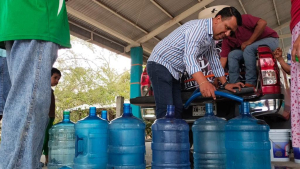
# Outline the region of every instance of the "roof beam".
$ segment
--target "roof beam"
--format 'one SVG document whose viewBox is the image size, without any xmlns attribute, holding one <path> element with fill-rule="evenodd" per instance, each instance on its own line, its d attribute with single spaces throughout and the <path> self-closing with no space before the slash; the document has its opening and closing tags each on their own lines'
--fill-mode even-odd
<svg viewBox="0 0 300 169">
<path fill-rule="evenodd" d="M 144 33 L 148 34 L 148 31 L 147 31 L 136 24 L 123 16 L 119 14 L 112 9 L 100 2 L 96 0 L 91 0 L 95 3 L 103 8 L 107 10 L 116 16 L 130 24 L 138 29 Z M 156 39 L 158 41 L 159 41 L 161 40 L 155 37 L 153 38 Z"/>
<path fill-rule="evenodd" d="M 289 21 L 284 23 L 285 24 L 282 24 L 279 26 L 273 29 L 273 30 L 278 31 L 290 25 L 290 19 Z"/>
<path fill-rule="evenodd" d="M 291 34 L 280 34 L 279 37 L 281 39 L 287 38 L 291 37 Z"/>
<path fill-rule="evenodd" d="M 284 54 L 285 52 L 285 46 L 283 38 L 281 38 L 280 41 L 282 45 L 282 50 Z M 279 31 L 280 35 L 282 35 L 282 31 L 280 29 Z"/>
<path fill-rule="evenodd" d="M 215 0 L 203 0 L 185 11 L 169 21 L 165 23 L 149 33 L 149 34 L 144 36 L 136 41 L 136 42 L 141 44 L 147 41 L 153 37 L 164 31 L 180 21 L 184 19 L 192 14 L 196 12 L 205 6 L 209 4 Z M 131 47 L 137 46 L 134 44 L 129 44 L 125 49 L 126 52 L 129 52 Z"/>
<path fill-rule="evenodd" d="M 79 12 L 72 8 L 67 5 L 67 12 L 72 15 L 100 29 L 122 40 L 130 44 L 134 44 L 136 46 L 140 46 L 140 43 L 137 42 L 123 35 L 122 34 L 115 31 L 108 27 L 85 15 Z M 151 50 L 147 48 L 143 47 L 143 50 L 147 52 L 147 53 L 151 53 L 152 50 Z"/>
<path fill-rule="evenodd" d="M 275 11 L 276 16 L 278 25 L 281 25 L 278 13 L 275 0 L 273 0 L 273 4 Z"/>
<path fill-rule="evenodd" d="M 167 11 L 154 0 L 150 0 L 150 2 L 151 2 L 157 7 L 164 13 L 172 19 L 175 18 Z M 182 25 L 179 21 L 177 24 L 181 26 Z"/>
<path fill-rule="evenodd" d="M 247 12 L 241 0 L 239 0 L 239 2 L 245 14 L 247 14 Z"/>
<path fill-rule="evenodd" d="M 94 34 L 98 36 L 111 42 L 112 43 L 114 43 L 118 45 L 123 46 L 123 45 L 119 43 L 105 37 L 90 30 L 76 23 L 69 20 L 69 23 L 78 27 L 86 31 L 90 32 L 91 36 L 92 37 L 88 40 L 86 41 L 90 41 L 93 40 L 93 36 Z"/>
</svg>

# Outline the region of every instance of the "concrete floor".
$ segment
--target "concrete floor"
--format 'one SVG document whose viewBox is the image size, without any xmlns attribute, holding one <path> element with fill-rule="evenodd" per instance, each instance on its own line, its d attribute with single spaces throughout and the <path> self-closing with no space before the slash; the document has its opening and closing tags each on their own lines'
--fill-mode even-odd
<svg viewBox="0 0 300 169">
<path fill-rule="evenodd" d="M 292 159 L 288 162 L 272 162 L 272 169 L 300 169 L 300 164 L 295 163 L 293 159 L 291 158 Z M 146 162 L 147 166 L 152 165 L 151 164 L 152 156 L 151 146 L 151 142 L 146 142 L 146 154 L 145 159 L 146 157 Z M 41 157 L 41 162 L 44 162 L 45 160 L 44 156 Z M 43 167 L 43 169 L 47 169 L 47 167 Z M 147 167 L 147 169 L 150 169 L 150 166 L 149 168 Z"/>
</svg>

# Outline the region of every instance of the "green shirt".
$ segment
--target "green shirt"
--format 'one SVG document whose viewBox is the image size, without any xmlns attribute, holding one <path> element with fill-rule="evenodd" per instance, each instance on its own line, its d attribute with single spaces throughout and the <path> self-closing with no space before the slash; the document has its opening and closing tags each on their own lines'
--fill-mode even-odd
<svg viewBox="0 0 300 169">
<path fill-rule="evenodd" d="M 67 48 L 71 47 L 70 42 L 70 36 L 68 20 L 66 7 L 65 0 L 0 0 L 0 48 L 4 44 L 1 41 L 18 40 L 31 39 L 49 41 L 53 42 Z"/>
</svg>

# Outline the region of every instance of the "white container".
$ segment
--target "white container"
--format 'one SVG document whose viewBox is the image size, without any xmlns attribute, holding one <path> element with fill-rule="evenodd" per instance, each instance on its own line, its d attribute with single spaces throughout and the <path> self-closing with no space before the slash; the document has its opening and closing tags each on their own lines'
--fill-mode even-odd
<svg viewBox="0 0 300 169">
<path fill-rule="evenodd" d="M 294 154 L 294 158 L 295 162 L 296 163 L 300 164 L 300 157 L 299 159 L 300 152 L 300 148 L 299 147 L 295 148 L 297 147 L 293 147 Z M 299 157 L 296 157 L 297 156 Z"/>
<path fill-rule="evenodd" d="M 269 136 L 271 144 L 271 148 L 270 153 L 271 157 L 271 161 L 282 162 L 289 161 L 290 141 L 290 136 L 291 130 L 289 129 L 271 129 L 269 133 Z"/>
</svg>

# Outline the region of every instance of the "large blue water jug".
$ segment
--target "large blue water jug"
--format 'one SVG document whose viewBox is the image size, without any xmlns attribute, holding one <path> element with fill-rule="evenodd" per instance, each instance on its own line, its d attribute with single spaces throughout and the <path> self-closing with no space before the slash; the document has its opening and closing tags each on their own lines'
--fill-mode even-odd
<svg viewBox="0 0 300 169">
<path fill-rule="evenodd" d="M 250 113 L 250 107 L 249 102 L 243 102 L 241 108 L 241 112 L 239 116 L 231 120 L 229 120 L 225 128 L 225 133 L 226 141 L 225 141 L 227 160 L 227 168 L 232 169 L 271 169 L 270 149 L 271 147 L 269 139 L 269 127 L 263 120 L 259 120 L 253 117 Z"/>
<path fill-rule="evenodd" d="M 73 162 L 75 155 L 75 134 L 74 123 L 70 121 L 70 111 L 64 111 L 63 114 L 63 121 L 53 126 L 52 127 L 49 131 L 49 140 L 48 144 L 49 148 L 49 158 L 48 169 L 59 169 L 63 167 L 67 168 L 65 167 L 73 168 Z"/>
<path fill-rule="evenodd" d="M 108 158 L 108 169 L 145 169 L 146 165 L 145 164 L 145 123 L 141 120 L 133 116 L 130 110 L 130 104 L 124 104 L 122 117 L 112 120 L 109 126 L 109 135 Z"/>
<path fill-rule="evenodd" d="M 75 150 L 74 169 L 106 169 L 107 161 L 107 156 L 108 134 L 108 122 L 96 116 L 96 107 L 90 107 L 89 116 L 77 122 L 75 126 L 76 142 Z"/>
<path fill-rule="evenodd" d="M 192 127 L 193 135 L 194 150 L 193 154 L 194 158 L 194 169 L 226 169 L 226 160 L 225 137 L 225 130 L 226 120 L 220 118 L 215 116 L 213 112 L 213 103 L 206 103 L 206 111 L 205 116 L 195 121 Z"/>
<path fill-rule="evenodd" d="M 165 117 L 156 120 L 152 126 L 152 137 L 153 135 L 152 142 L 152 169 L 190 169 L 189 152 L 190 152 L 189 133 L 189 125 L 183 120 L 175 118 L 175 107 L 172 105 L 167 105 L 167 112 Z"/>
</svg>

